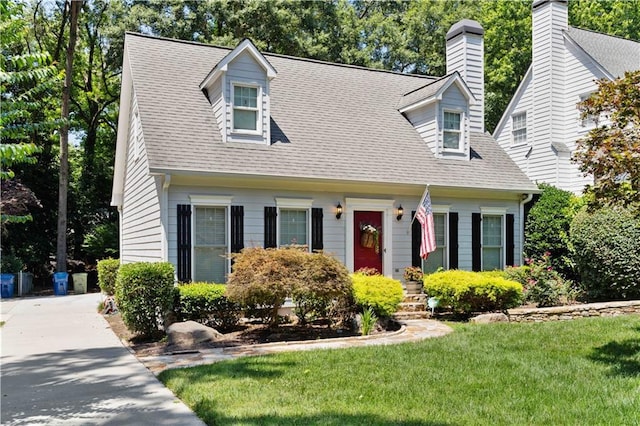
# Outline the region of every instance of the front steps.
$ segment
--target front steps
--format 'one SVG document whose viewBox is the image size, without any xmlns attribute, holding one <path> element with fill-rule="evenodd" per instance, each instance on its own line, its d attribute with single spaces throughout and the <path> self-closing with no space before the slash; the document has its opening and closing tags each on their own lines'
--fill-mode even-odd
<svg viewBox="0 0 640 426">
<path fill-rule="evenodd" d="M 427 309 L 427 297 L 424 293 L 416 294 L 407 294 L 405 291 L 405 296 L 403 302 L 399 306 L 398 311 L 393 316 L 394 319 L 399 320 L 424 319 L 428 318 L 430 314 Z"/>
</svg>

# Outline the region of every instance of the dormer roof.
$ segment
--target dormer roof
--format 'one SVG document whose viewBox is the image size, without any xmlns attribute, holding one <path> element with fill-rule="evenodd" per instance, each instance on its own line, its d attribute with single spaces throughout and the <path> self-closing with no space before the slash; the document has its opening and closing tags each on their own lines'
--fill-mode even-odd
<svg viewBox="0 0 640 426">
<path fill-rule="evenodd" d="M 451 85 L 455 84 L 463 93 L 471 105 L 475 104 L 476 100 L 468 86 L 457 71 L 405 94 L 401 99 L 398 106 L 398 110 L 402 113 L 413 110 L 437 100 L 441 100 L 443 94 Z"/>
<path fill-rule="evenodd" d="M 214 81 L 223 73 L 227 71 L 229 63 L 245 52 L 249 53 L 258 64 L 264 69 L 268 79 L 270 80 L 276 77 L 277 73 L 275 69 L 271 64 L 257 48 L 250 39 L 245 39 L 238 44 L 239 45 L 226 55 L 223 59 L 219 61 L 200 84 L 200 89 L 205 88 L 210 82 Z"/>
</svg>

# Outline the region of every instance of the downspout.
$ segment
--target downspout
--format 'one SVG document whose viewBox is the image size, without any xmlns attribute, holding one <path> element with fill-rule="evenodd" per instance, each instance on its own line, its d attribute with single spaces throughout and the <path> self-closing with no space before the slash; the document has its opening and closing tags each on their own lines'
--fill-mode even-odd
<svg viewBox="0 0 640 426">
<path fill-rule="evenodd" d="M 168 191 L 171 181 L 171 174 L 165 174 L 163 181 L 161 203 L 161 219 L 162 241 L 162 255 L 163 261 L 168 262 L 168 220 L 169 216 L 168 211 Z"/>
<path fill-rule="evenodd" d="M 523 194 L 523 198 L 520 204 L 520 250 L 520 265 L 523 265 L 524 261 L 523 255 L 525 225 L 524 220 L 524 206 L 532 200 L 534 195 L 532 192 L 528 194 Z"/>
</svg>

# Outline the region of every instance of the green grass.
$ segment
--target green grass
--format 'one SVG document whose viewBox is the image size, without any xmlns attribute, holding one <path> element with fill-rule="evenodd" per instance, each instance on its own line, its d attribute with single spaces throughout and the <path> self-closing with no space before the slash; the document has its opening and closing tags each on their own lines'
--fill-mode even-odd
<svg viewBox="0 0 640 426">
<path fill-rule="evenodd" d="M 533 324 L 463 325 L 447 336 L 418 343 L 376 347 L 285 353 L 272 356 L 254 357 L 187 369 L 165 371 L 159 377 L 208 424 L 271 425 L 301 424 L 346 425 L 587 425 L 640 425 L 640 316 L 626 316 Z"/>
</svg>

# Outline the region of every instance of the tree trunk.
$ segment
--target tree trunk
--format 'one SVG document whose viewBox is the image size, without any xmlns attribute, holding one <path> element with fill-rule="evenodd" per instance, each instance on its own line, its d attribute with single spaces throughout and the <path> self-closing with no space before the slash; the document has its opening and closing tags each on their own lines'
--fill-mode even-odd
<svg viewBox="0 0 640 426">
<path fill-rule="evenodd" d="M 62 95 L 61 115 L 62 121 L 60 132 L 60 159 L 59 192 L 57 238 L 56 271 L 64 273 L 67 269 L 67 204 L 69 179 L 68 148 L 69 122 L 69 107 L 72 83 L 73 71 L 73 60 L 77 36 L 78 18 L 79 13 L 82 6 L 83 1 L 70 1 L 70 22 L 69 41 L 66 52 L 65 80 Z"/>
</svg>

